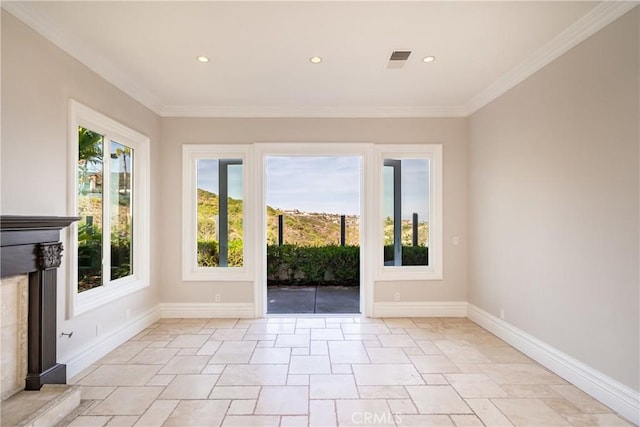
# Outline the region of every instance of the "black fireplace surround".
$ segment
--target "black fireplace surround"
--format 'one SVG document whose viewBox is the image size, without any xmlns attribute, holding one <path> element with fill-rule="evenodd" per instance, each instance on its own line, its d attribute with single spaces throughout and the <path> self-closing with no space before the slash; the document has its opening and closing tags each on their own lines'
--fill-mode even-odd
<svg viewBox="0 0 640 427">
<path fill-rule="evenodd" d="M 57 269 L 61 264 L 63 248 L 60 238 L 60 231 L 80 218 L 74 217 L 34 216 L 14 216 L 2 215 L 0 219 L 0 253 L 1 257 L 0 276 L 5 277 L 23 274 L 28 274 L 28 336 L 27 376 L 24 384 L 26 390 L 38 390 L 45 384 L 66 384 L 66 365 L 57 363 L 57 352 L 56 348 L 57 336 L 56 322 L 57 318 Z"/>
</svg>

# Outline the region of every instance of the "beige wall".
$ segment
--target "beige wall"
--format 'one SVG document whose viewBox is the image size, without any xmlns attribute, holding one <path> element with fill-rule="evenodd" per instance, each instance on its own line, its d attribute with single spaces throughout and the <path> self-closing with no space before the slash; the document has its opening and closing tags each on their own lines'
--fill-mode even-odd
<svg viewBox="0 0 640 427">
<path fill-rule="evenodd" d="M 470 302 L 496 316 L 504 309 L 507 322 L 634 389 L 639 390 L 639 222 L 639 12 L 637 8 L 590 38 L 472 116 L 469 121 L 470 207 Z"/>
<path fill-rule="evenodd" d="M 160 166 L 162 170 L 162 226 L 164 240 L 161 256 L 162 260 L 181 260 L 181 146 L 185 143 L 317 142 L 336 143 L 362 142 L 385 143 L 413 143 L 420 142 L 443 143 L 444 151 L 444 280 L 431 282 L 377 283 L 375 293 L 375 301 L 393 301 L 394 292 L 401 292 L 403 301 L 466 301 L 467 295 L 467 132 L 465 119 L 236 119 L 162 118 L 162 150 Z M 253 302 L 253 292 L 251 283 L 207 283 L 181 282 L 180 262 L 163 262 L 161 268 L 163 280 L 161 298 L 163 302 L 213 302 L 215 293 L 220 293 L 222 302 Z M 452 236 L 460 236 L 460 246 L 451 246 Z"/>
<path fill-rule="evenodd" d="M 26 215 L 68 215 L 67 152 L 68 99 L 73 98 L 150 137 L 151 141 L 151 162 L 158 162 L 159 117 L 126 95 L 7 13 L 2 11 L 2 83 L 1 214 Z M 128 308 L 132 318 L 155 306 L 158 301 L 157 251 L 153 248 L 151 256 L 151 287 L 70 320 L 64 320 L 66 305 L 66 262 L 58 274 L 58 331 L 74 332 L 72 339 L 59 340 L 58 353 L 61 361 L 88 345 L 96 338 L 96 324 L 104 335 L 124 325 Z M 158 168 L 152 170 L 152 248 L 158 246 Z"/>
<path fill-rule="evenodd" d="M 497 316 L 503 308 L 508 322 L 638 391 L 639 209 L 638 8 L 568 53 L 467 119 L 232 119 L 160 118 L 6 13 L 2 11 L 2 82 L 1 213 L 8 214 L 67 215 L 67 101 L 71 97 L 151 137 L 152 187 L 152 287 L 70 320 L 65 320 L 65 286 L 59 288 L 59 330 L 74 331 L 73 339 L 59 341 L 60 360 L 64 360 L 95 341 L 96 325 L 105 333 L 125 325 L 127 308 L 134 317 L 161 302 L 212 302 L 217 292 L 225 302 L 252 302 L 252 284 L 181 282 L 181 144 L 188 143 L 313 142 L 444 143 L 444 280 L 435 282 L 376 283 L 376 301 L 392 301 L 394 292 L 401 292 L 404 301 L 468 301 Z M 452 236 L 460 236 L 460 246 L 452 246 Z M 66 283 L 64 266 L 59 275 L 60 284 Z"/>
</svg>

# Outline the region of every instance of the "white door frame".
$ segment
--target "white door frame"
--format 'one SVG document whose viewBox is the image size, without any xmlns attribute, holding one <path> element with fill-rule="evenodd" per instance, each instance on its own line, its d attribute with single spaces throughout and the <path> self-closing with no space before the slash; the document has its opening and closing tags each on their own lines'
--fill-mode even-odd
<svg viewBox="0 0 640 427">
<path fill-rule="evenodd" d="M 255 215 L 256 245 L 254 254 L 256 262 L 254 282 L 254 301 L 256 317 L 262 317 L 267 313 L 266 270 L 266 201 L 265 158 L 271 156 L 355 156 L 361 158 L 360 200 L 360 310 L 363 315 L 369 317 L 373 315 L 374 288 L 373 277 L 374 241 L 372 228 L 370 224 L 375 215 L 373 186 L 375 182 L 375 177 L 373 165 L 374 153 L 374 145 L 370 143 L 290 143 L 254 143 L 256 166 L 254 195 L 260 214 Z"/>
</svg>

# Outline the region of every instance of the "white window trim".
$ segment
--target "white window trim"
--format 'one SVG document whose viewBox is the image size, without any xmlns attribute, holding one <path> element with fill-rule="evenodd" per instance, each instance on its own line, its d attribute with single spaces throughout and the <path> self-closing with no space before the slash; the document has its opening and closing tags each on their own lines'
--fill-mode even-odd
<svg viewBox="0 0 640 427">
<path fill-rule="evenodd" d="M 375 281 L 422 280 L 443 280 L 443 183 L 442 144 L 376 144 L 376 189 L 374 195 L 376 200 L 375 219 L 376 229 L 374 238 L 375 254 Z M 384 181 L 382 164 L 385 158 L 430 158 L 429 213 L 429 266 L 384 266 L 384 237 L 381 226 L 384 220 L 384 211 L 383 207 L 384 199 L 382 191 Z"/>
<path fill-rule="evenodd" d="M 373 194 L 374 171 L 372 167 L 373 149 L 373 143 L 323 143 L 285 142 L 283 143 L 255 143 L 256 158 L 259 163 L 257 171 L 263 177 L 265 173 L 266 158 L 270 156 L 299 156 L 303 157 L 316 156 L 355 156 L 361 158 L 360 221 L 360 309 L 363 315 L 368 316 L 373 315 L 374 285 L 372 274 L 371 256 L 373 245 L 369 244 L 372 240 L 371 214 L 373 205 L 373 198 L 369 195 Z M 255 247 L 256 257 L 261 261 L 256 265 L 254 282 L 255 314 L 258 318 L 264 316 L 267 312 L 266 253 L 267 248 L 266 237 L 267 227 L 265 215 L 256 216 L 256 228 L 260 233 L 259 244 Z M 266 183 L 264 179 L 255 180 L 255 197 L 261 213 L 266 206 Z"/>
<path fill-rule="evenodd" d="M 253 280 L 253 257 L 254 251 L 250 249 L 256 239 L 253 226 L 255 214 L 255 204 L 252 190 L 253 174 L 253 167 L 251 145 L 245 144 L 184 144 L 182 148 L 183 165 L 182 210 L 182 281 L 206 282 L 217 281 L 226 282 L 249 281 Z M 242 159 L 243 165 L 243 267 L 198 267 L 197 262 L 197 159 L 223 159 L 225 158 Z"/>
<path fill-rule="evenodd" d="M 150 141 L 148 137 L 72 99 L 69 104 L 68 152 L 69 156 L 68 179 L 69 210 L 72 216 L 76 216 L 78 207 L 77 193 L 78 185 L 77 171 L 78 145 L 78 127 L 81 126 L 104 135 L 106 141 L 115 141 L 126 145 L 134 149 L 133 168 L 134 173 L 133 188 L 133 270 L 134 274 L 117 280 L 105 280 L 102 286 L 79 293 L 78 289 L 77 242 L 78 224 L 74 223 L 69 227 L 70 236 L 69 241 L 68 258 L 68 317 L 73 317 L 145 288 L 150 285 Z M 110 256 L 106 253 L 106 261 L 108 264 Z"/>
</svg>

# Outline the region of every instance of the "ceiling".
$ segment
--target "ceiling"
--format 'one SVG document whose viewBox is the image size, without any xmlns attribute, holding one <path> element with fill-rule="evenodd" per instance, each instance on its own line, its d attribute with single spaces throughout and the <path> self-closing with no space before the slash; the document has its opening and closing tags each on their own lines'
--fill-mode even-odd
<svg viewBox="0 0 640 427">
<path fill-rule="evenodd" d="M 372 117 L 467 116 L 635 6 L 633 2 L 554 2 L 318 1 L 261 1 L 59 2 L 1 2 L 3 7 L 99 74 L 162 116 L 313 117 Z M 389 68 L 389 58 L 393 50 L 413 51 L 401 68 Z M 321 64 L 311 64 L 309 57 L 322 56 Z M 209 63 L 197 62 L 197 55 L 209 56 Z M 422 57 L 433 55 L 436 61 L 424 64 Z"/>
</svg>

